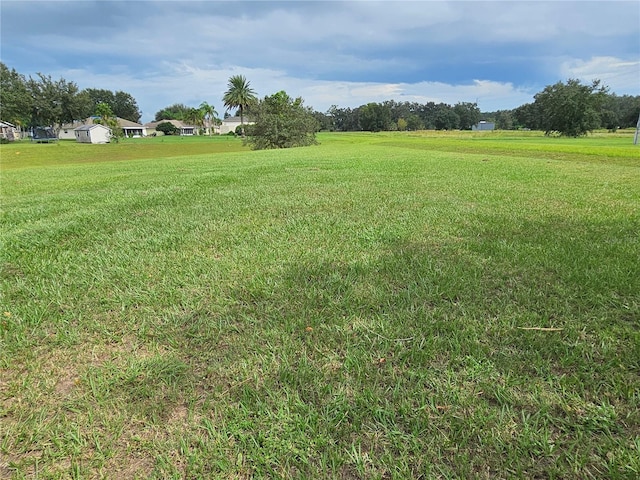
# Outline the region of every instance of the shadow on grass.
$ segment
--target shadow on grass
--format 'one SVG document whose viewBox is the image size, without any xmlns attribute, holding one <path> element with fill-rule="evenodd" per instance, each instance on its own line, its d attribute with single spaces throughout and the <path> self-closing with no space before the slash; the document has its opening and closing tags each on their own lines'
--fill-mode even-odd
<svg viewBox="0 0 640 480">
<path fill-rule="evenodd" d="M 412 476 L 435 472 L 433 465 L 449 473 L 500 472 L 516 461 L 515 470 L 527 476 L 570 470 L 572 458 L 580 458 L 582 472 L 599 472 L 604 461 L 612 471 L 622 472 L 626 466 L 606 456 L 611 449 L 621 449 L 640 423 L 635 407 L 640 338 L 634 318 L 638 311 L 636 247 L 631 241 L 632 226 L 616 223 L 584 224 L 558 219 L 509 225 L 508 219 L 493 218 L 493 229 L 473 229 L 439 244 L 432 241 L 386 241 L 376 255 L 334 260 L 319 259 L 312 253 L 289 263 L 276 276 L 251 277 L 227 293 L 235 302 L 222 312 L 205 309 L 178 314 L 168 335 L 201 380 L 199 388 L 210 392 L 209 409 L 218 401 L 229 407 L 217 412 L 240 452 L 252 460 L 252 472 L 258 475 L 317 473 L 328 466 L 362 475 L 386 475 L 393 470 Z M 518 327 L 542 327 L 559 326 L 559 332 L 524 331 Z"/>
<path fill-rule="evenodd" d="M 510 217 L 486 216 L 445 238 L 393 238 L 370 228 L 367 240 L 351 256 L 310 250 L 281 265 L 262 270 L 247 259 L 237 280 L 207 291 L 193 276 L 180 279 L 181 287 L 197 296 L 159 312 L 142 309 L 121 321 L 139 336 L 132 347 L 119 345 L 106 360 L 81 371 L 86 402 L 76 404 L 91 411 L 92 403 L 105 419 L 111 405 L 134 431 L 127 436 L 110 426 L 101 441 L 139 436 L 147 452 L 165 449 L 156 462 L 157 476 L 167 476 L 173 465 L 170 454 L 189 464 L 193 478 L 245 472 L 247 476 L 324 477 L 353 478 L 441 476 L 474 477 L 480 472 L 497 477 L 508 469 L 523 477 L 589 475 L 628 474 L 632 449 L 628 444 L 639 429 L 637 394 L 639 387 L 638 264 L 633 221 L 586 223 L 559 218 L 511 223 Z M 523 331 L 519 327 L 562 327 L 558 332 Z M 168 433 L 159 439 L 152 435 L 166 427 Z"/>
</svg>

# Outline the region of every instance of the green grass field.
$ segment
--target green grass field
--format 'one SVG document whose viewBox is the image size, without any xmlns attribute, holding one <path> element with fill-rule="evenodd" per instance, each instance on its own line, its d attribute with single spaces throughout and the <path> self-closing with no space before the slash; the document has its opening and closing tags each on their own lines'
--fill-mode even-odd
<svg viewBox="0 0 640 480">
<path fill-rule="evenodd" d="M 253 153 L 232 137 L 129 140 L 107 145 L 20 143 L 0 146 L 2 218 L 0 325 L 0 478 L 225 479 L 258 478 L 363 479 L 456 478 L 637 478 L 640 474 L 640 146 L 632 145 L 632 134 L 596 135 L 581 139 L 549 139 L 540 134 L 460 133 L 439 135 L 420 133 L 320 134 L 318 147 Z"/>
</svg>

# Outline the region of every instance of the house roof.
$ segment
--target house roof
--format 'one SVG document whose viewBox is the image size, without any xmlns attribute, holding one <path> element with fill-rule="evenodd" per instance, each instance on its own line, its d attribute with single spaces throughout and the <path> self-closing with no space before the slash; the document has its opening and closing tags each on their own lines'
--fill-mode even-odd
<svg viewBox="0 0 640 480">
<path fill-rule="evenodd" d="M 125 128 L 143 128 L 143 125 L 139 123 L 124 119 L 118 117 L 117 120 L 120 127 Z"/>
<path fill-rule="evenodd" d="M 234 116 L 232 117 L 228 117 L 222 120 L 222 124 L 232 124 L 230 123 L 237 124 L 235 123 L 240 124 L 241 122 L 241 117 L 239 116 Z M 242 119 L 245 124 L 249 123 L 253 123 L 253 119 L 251 119 L 247 117 L 243 117 L 243 119 Z"/>
<path fill-rule="evenodd" d="M 4 121 L 0 121 L 0 126 L 4 127 L 8 127 L 15 128 L 15 125 L 14 125 L 9 122 Z"/>
<path fill-rule="evenodd" d="M 195 126 L 186 124 L 183 122 L 179 120 L 170 119 L 163 119 L 163 120 L 151 122 L 144 124 L 144 127 L 149 128 L 156 128 L 158 124 L 168 122 L 178 128 L 196 128 Z"/>
<path fill-rule="evenodd" d="M 87 131 L 91 130 L 95 128 L 102 128 L 107 130 L 111 130 L 109 128 L 103 125 L 99 124 L 92 124 L 90 125 L 83 125 L 74 129 L 74 131 Z"/>
<path fill-rule="evenodd" d="M 95 116 L 91 116 L 84 120 L 62 125 L 60 129 L 74 129 L 77 127 L 85 125 L 93 125 L 99 117 Z M 118 117 L 116 117 L 119 126 L 123 128 L 143 128 L 143 125 L 138 123 L 134 122 Z"/>
</svg>

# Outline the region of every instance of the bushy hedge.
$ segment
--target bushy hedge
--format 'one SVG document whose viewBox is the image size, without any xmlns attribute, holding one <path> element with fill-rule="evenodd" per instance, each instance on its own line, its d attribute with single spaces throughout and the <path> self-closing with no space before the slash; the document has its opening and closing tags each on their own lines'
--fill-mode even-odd
<svg viewBox="0 0 640 480">
<path fill-rule="evenodd" d="M 180 129 L 171 123 L 169 122 L 160 122 L 156 127 L 156 131 L 158 131 L 162 132 L 166 135 L 174 135 L 179 134 L 180 130 Z"/>
</svg>

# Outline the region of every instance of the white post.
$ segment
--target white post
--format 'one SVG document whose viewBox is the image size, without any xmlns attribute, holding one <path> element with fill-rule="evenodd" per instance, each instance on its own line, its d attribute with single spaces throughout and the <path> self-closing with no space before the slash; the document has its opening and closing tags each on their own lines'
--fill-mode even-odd
<svg viewBox="0 0 640 480">
<path fill-rule="evenodd" d="M 637 145 L 640 128 L 640 114 L 639 114 L 636 130 L 634 137 L 634 145 Z"/>
</svg>

